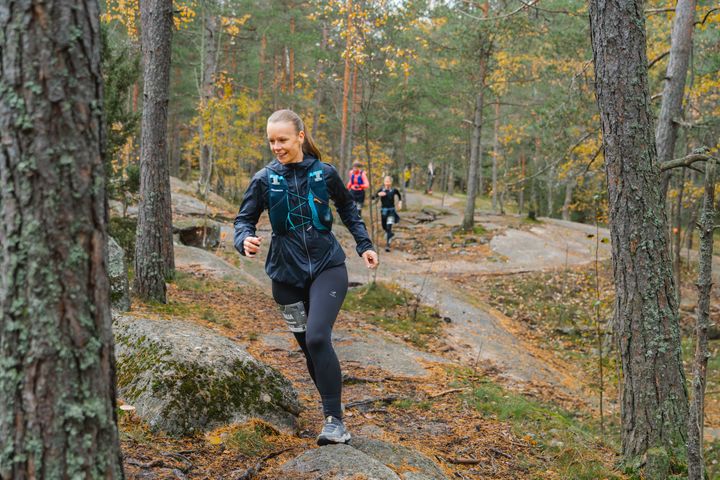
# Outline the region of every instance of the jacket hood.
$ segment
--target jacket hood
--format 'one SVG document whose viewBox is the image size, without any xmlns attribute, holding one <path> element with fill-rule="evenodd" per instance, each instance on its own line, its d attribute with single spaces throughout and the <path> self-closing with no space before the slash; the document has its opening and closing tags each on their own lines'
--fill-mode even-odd
<svg viewBox="0 0 720 480">
<path fill-rule="evenodd" d="M 314 163 L 316 159 L 315 157 L 306 154 L 301 162 L 287 164 L 283 164 L 276 159 L 276 158 L 266 165 L 266 167 L 280 174 L 284 174 L 290 171 L 294 171 L 299 169 L 304 170 Z"/>
</svg>

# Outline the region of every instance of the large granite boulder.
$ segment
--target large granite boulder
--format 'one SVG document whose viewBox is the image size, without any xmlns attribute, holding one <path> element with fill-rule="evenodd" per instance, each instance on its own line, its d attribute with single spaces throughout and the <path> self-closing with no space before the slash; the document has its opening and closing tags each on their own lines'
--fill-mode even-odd
<svg viewBox="0 0 720 480">
<path fill-rule="evenodd" d="M 296 392 L 289 381 L 277 371 L 252 357 L 239 345 L 209 329 L 187 322 L 175 320 L 156 320 L 122 316 L 116 318 L 113 325 L 116 346 L 118 394 L 123 400 L 135 407 L 138 415 L 154 429 L 178 436 L 214 428 L 221 425 L 246 421 L 251 418 L 260 418 L 289 433 L 294 432 L 300 408 Z"/>
<path fill-rule="evenodd" d="M 221 230 L 222 224 L 213 220 L 200 218 L 188 218 L 184 219 L 177 219 L 173 221 L 173 233 L 178 235 L 180 242 L 184 245 L 195 247 L 211 249 L 215 249 L 219 246 L 221 238 Z"/>
<path fill-rule="evenodd" d="M 335 480 L 351 479 L 361 475 L 374 480 L 447 480 L 447 478 L 434 462 L 418 452 L 403 446 L 378 440 L 355 437 L 349 445 L 332 445 L 310 450 L 287 462 L 282 467 L 283 471 L 301 473 L 319 473 L 324 478 Z"/>
<path fill-rule="evenodd" d="M 110 285 L 110 296 L 112 308 L 119 311 L 128 311 L 130 308 L 130 297 L 129 290 L 128 269 L 126 264 L 124 251 L 113 237 L 108 237 L 108 273 Z"/>
</svg>

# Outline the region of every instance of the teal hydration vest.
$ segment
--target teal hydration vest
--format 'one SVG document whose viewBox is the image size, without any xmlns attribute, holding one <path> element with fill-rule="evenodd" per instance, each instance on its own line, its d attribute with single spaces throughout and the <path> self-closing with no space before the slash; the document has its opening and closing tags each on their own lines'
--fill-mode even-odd
<svg viewBox="0 0 720 480">
<path fill-rule="evenodd" d="M 270 168 L 266 166 L 268 182 L 269 207 L 268 211 L 273 232 L 282 235 L 286 234 L 290 231 L 310 225 L 320 231 L 330 231 L 332 224 L 333 218 L 329 203 L 329 195 L 321 163 L 317 159 L 306 169 L 307 175 L 307 197 L 290 191 L 286 179 Z M 298 197 L 298 204 L 294 207 L 290 206 L 290 196 Z M 304 215 L 302 207 L 308 205 L 311 217 Z"/>
</svg>

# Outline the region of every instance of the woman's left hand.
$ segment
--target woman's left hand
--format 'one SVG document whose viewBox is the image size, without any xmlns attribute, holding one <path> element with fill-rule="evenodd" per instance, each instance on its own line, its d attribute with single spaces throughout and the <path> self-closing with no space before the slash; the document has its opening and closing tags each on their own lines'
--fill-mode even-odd
<svg viewBox="0 0 720 480">
<path fill-rule="evenodd" d="M 379 261 L 378 256 L 376 252 L 372 250 L 366 250 L 362 255 L 362 257 L 365 262 L 366 266 L 370 269 L 374 269 L 379 265 Z"/>
</svg>

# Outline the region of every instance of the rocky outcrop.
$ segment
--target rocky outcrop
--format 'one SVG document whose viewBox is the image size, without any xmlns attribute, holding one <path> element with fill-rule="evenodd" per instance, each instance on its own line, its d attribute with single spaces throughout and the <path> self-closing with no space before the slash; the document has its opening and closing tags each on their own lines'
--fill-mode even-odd
<svg viewBox="0 0 720 480">
<path fill-rule="evenodd" d="M 178 234 L 180 242 L 184 245 L 188 246 L 211 249 L 215 249 L 219 246 L 221 238 L 221 230 L 222 224 L 213 220 L 198 218 L 193 218 L 189 219 L 177 219 L 173 221 L 173 233 Z"/>
<path fill-rule="evenodd" d="M 300 408 L 296 392 L 288 380 L 277 371 L 252 357 L 239 345 L 211 330 L 187 322 L 175 320 L 154 320 L 124 316 L 115 318 L 113 326 L 116 344 L 118 394 L 125 402 L 135 406 L 138 415 L 154 429 L 178 436 L 214 428 L 224 424 L 246 421 L 251 418 L 260 418 L 287 432 L 294 432 Z"/>
<path fill-rule="evenodd" d="M 282 470 L 286 472 L 319 474 L 323 478 L 338 480 L 357 478 L 369 478 L 375 480 L 448 480 L 438 466 L 427 457 L 409 448 L 378 440 L 354 438 L 349 445 L 337 445 L 327 446 L 307 451 L 283 465 Z"/>
</svg>

